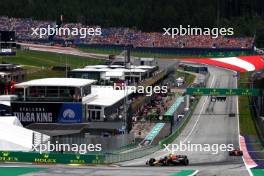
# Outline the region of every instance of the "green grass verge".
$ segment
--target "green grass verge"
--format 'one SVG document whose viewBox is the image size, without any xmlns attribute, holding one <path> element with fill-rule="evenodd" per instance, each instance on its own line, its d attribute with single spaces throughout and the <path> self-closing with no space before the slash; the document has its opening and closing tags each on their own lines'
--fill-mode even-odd
<svg viewBox="0 0 264 176">
<path fill-rule="evenodd" d="M 12 56 L 0 57 L 0 62 L 11 63 L 21 65 L 23 65 L 26 70 L 28 71 L 27 80 L 43 78 L 52 77 L 65 77 L 65 72 L 61 71 L 55 71 L 51 70 L 51 67 L 56 66 L 65 66 L 67 61 L 67 64 L 71 69 L 83 67 L 87 65 L 91 65 L 102 64 L 105 60 L 84 57 L 69 55 L 60 54 L 47 52 L 33 51 L 17 51 L 17 55 L 16 56 Z"/>
<path fill-rule="evenodd" d="M 27 174 L 33 172 L 37 172 L 43 170 L 45 170 L 45 168 L 31 168 L 15 167 L 0 167 L 0 175 L 7 176 L 17 176 Z"/>
<path fill-rule="evenodd" d="M 263 176 L 264 174 L 264 170 L 262 169 L 253 169 L 255 168 L 251 169 L 252 172 L 254 176 Z"/>
<path fill-rule="evenodd" d="M 184 170 L 170 175 L 171 176 L 188 176 L 194 173 L 196 171 L 192 170 Z"/>
<path fill-rule="evenodd" d="M 84 67 L 82 66 L 99 64 L 105 61 L 103 61 L 103 60 L 90 58 L 77 56 L 60 54 L 48 52 L 32 51 L 17 51 L 17 55 L 15 56 L 11 56 L 3 57 L 2 56 L 0 61 L 10 63 L 18 64 L 23 65 L 27 65 L 41 67 L 63 66 L 65 66 L 66 62 L 68 63 L 66 64 L 72 68 Z"/>
<path fill-rule="evenodd" d="M 255 125 L 252 114 L 251 113 L 250 106 L 250 102 L 249 97 L 245 96 L 239 96 L 239 113 L 240 131 L 241 135 L 257 135 L 257 133 Z M 240 76 L 238 88 L 248 88 L 249 86 L 247 82 L 248 82 L 248 77 L 249 73 L 241 73 Z"/>
<path fill-rule="evenodd" d="M 65 72 L 61 71 L 54 71 L 46 69 L 38 71 L 33 74 L 28 74 L 26 78 L 28 80 L 36 79 L 45 78 L 50 78 L 55 77 L 57 78 L 66 77 L 65 74 Z"/>
</svg>

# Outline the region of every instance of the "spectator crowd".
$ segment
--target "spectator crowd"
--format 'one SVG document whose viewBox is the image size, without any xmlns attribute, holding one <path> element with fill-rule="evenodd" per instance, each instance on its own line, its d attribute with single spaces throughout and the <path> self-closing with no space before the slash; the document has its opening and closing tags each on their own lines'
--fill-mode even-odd
<svg viewBox="0 0 264 176">
<path fill-rule="evenodd" d="M 88 36 L 82 39 L 78 36 L 54 36 L 54 39 L 61 40 L 73 40 L 75 44 L 94 44 L 127 45 L 132 45 L 135 47 L 158 47 L 181 48 L 252 48 L 254 41 L 254 37 L 226 37 L 220 36 L 217 38 L 212 38 L 211 36 L 201 35 L 195 35 L 177 36 L 173 38 L 160 32 L 144 32 L 137 30 L 129 28 L 119 27 L 110 27 L 108 28 L 101 28 L 102 35 L 98 36 Z M 32 35 L 32 28 L 47 28 L 48 25 L 53 26 L 57 25 L 55 21 L 39 21 L 28 18 L 24 19 L 18 18 L 0 17 L 0 31 L 12 30 L 16 32 L 16 38 L 18 41 L 29 42 L 36 41 L 40 42 L 43 40 L 48 40 L 49 36 L 46 35 L 44 38 L 40 39 L 36 35 Z M 86 26 L 79 23 L 65 23 L 60 27 L 69 28 L 80 28 L 99 27 L 97 26 Z"/>
</svg>

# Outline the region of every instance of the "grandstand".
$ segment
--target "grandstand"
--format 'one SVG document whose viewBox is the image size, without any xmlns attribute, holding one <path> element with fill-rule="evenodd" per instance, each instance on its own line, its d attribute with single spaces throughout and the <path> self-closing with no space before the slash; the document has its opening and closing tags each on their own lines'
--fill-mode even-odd
<svg viewBox="0 0 264 176">
<path fill-rule="evenodd" d="M 147 47 L 154 48 L 152 47 L 163 48 L 239 48 L 243 49 L 248 48 L 253 48 L 254 41 L 254 37 L 245 37 L 241 38 L 233 37 L 223 37 L 221 36 L 215 39 L 210 36 L 195 35 L 191 36 L 176 36 L 174 39 L 169 36 L 164 35 L 160 32 L 142 32 L 134 29 L 119 27 L 114 28 L 102 28 L 102 36 L 88 36 L 85 38 L 80 38 L 80 36 L 55 36 L 53 40 L 58 42 L 65 43 L 65 41 L 70 41 L 76 44 L 86 44 L 109 45 L 120 45 L 124 46 L 131 45 L 134 47 Z M 30 34 L 32 33 L 31 28 L 47 28 L 48 25 L 53 26 L 57 25 L 55 21 L 38 21 L 28 18 L 27 19 L 17 18 L 0 17 L 0 31 L 8 31 L 12 30 L 16 31 L 17 41 L 24 42 L 50 43 L 49 37 L 47 35 L 40 39 L 36 36 Z M 61 27 L 69 28 L 94 27 L 99 27 L 97 26 L 86 26 L 79 23 L 64 23 Z"/>
</svg>

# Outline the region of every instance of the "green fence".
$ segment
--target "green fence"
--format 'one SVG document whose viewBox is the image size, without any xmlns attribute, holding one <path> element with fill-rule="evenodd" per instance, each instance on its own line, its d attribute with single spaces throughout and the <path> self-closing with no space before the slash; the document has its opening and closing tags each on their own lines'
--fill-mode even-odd
<svg viewBox="0 0 264 176">
<path fill-rule="evenodd" d="M 53 164 L 94 164 L 103 163 L 105 159 L 103 155 L 89 155 L 71 154 L 51 153 L 43 153 L 43 154 L 31 152 L 0 152 L 0 161 L 3 162 L 25 162 L 34 163 Z"/>
</svg>

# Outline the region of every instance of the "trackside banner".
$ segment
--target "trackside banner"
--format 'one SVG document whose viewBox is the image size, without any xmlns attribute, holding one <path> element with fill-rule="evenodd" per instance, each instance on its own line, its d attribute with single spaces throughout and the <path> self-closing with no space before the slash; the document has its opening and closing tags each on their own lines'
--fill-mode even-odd
<svg viewBox="0 0 264 176">
<path fill-rule="evenodd" d="M 89 154 L 85 155 L 75 154 L 69 154 L 49 153 L 44 153 L 42 154 L 30 152 L 0 152 L 0 162 L 27 162 L 34 163 L 51 164 L 55 164 L 59 163 L 64 164 L 96 164 L 103 163 L 104 161 L 104 157 L 103 155 Z"/>
<path fill-rule="evenodd" d="M 11 104 L 11 108 L 14 115 L 17 116 L 20 121 L 23 125 L 28 125 L 32 123 L 80 123 L 82 120 L 82 104 L 80 103 L 48 103 L 28 102 L 30 103 L 24 102 L 12 102 Z"/>
</svg>

